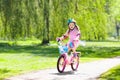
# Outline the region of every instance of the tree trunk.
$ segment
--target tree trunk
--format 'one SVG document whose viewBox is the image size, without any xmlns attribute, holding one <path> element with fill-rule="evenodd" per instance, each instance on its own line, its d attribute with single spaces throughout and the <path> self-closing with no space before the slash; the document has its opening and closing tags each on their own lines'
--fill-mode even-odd
<svg viewBox="0 0 120 80">
<path fill-rule="evenodd" d="M 120 30 L 119 24 L 116 24 L 116 31 L 118 39 L 119 41 L 119 28 Z"/>
<path fill-rule="evenodd" d="M 45 0 L 47 1 L 44 1 L 44 12 L 43 10 L 44 14 L 44 22 L 43 33 L 43 37 L 42 44 L 48 44 L 49 42 L 49 0 Z"/>
</svg>

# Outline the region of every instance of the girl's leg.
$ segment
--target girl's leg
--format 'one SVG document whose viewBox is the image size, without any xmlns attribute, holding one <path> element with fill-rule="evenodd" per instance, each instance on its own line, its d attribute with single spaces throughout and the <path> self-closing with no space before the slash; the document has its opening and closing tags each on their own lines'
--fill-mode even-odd
<svg viewBox="0 0 120 80">
<path fill-rule="evenodd" d="M 76 55 L 77 43 L 76 41 L 72 41 L 74 42 L 70 42 L 69 45 L 69 49 L 68 49 L 70 53 L 70 49 L 71 51 L 72 49 L 73 55 Z"/>
<path fill-rule="evenodd" d="M 68 47 L 68 54 L 70 54 L 72 50 L 72 48 Z"/>
<path fill-rule="evenodd" d="M 76 52 L 77 46 L 75 42 L 74 43 L 74 47 L 72 49 L 74 57 L 75 56 L 77 55 Z"/>
</svg>

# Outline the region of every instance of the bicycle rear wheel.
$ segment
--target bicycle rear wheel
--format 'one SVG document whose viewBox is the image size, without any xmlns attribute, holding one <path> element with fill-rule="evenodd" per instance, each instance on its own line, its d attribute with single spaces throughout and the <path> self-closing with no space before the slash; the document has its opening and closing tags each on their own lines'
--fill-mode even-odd
<svg viewBox="0 0 120 80">
<path fill-rule="evenodd" d="M 73 57 L 73 62 L 71 63 L 71 67 L 73 71 L 76 71 L 79 65 L 79 55 L 77 55 L 74 59 Z"/>
<path fill-rule="evenodd" d="M 61 55 L 58 59 L 57 64 L 57 68 L 58 72 L 62 73 L 64 70 L 66 66 L 65 55 Z"/>
</svg>

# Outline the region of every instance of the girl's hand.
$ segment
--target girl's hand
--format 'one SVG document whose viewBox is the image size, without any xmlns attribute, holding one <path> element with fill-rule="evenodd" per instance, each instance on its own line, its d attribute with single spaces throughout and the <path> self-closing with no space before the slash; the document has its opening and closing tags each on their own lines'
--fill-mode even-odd
<svg viewBox="0 0 120 80">
<path fill-rule="evenodd" d="M 56 38 L 56 39 L 58 42 L 61 41 L 60 37 Z"/>
</svg>

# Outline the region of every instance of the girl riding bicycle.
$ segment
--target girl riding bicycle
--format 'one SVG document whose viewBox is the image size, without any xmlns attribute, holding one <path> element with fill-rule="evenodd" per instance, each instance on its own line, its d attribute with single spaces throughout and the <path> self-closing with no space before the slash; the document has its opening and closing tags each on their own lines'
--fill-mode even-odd
<svg viewBox="0 0 120 80">
<path fill-rule="evenodd" d="M 79 27 L 77 25 L 75 20 L 73 19 L 69 19 L 68 22 L 68 29 L 64 35 L 56 39 L 61 40 L 63 40 L 67 38 L 68 36 L 69 38 L 69 40 L 67 46 L 68 44 L 68 52 L 72 50 L 73 52 L 73 56 L 76 57 L 77 55 L 76 50 L 79 44 L 80 32 Z"/>
</svg>

